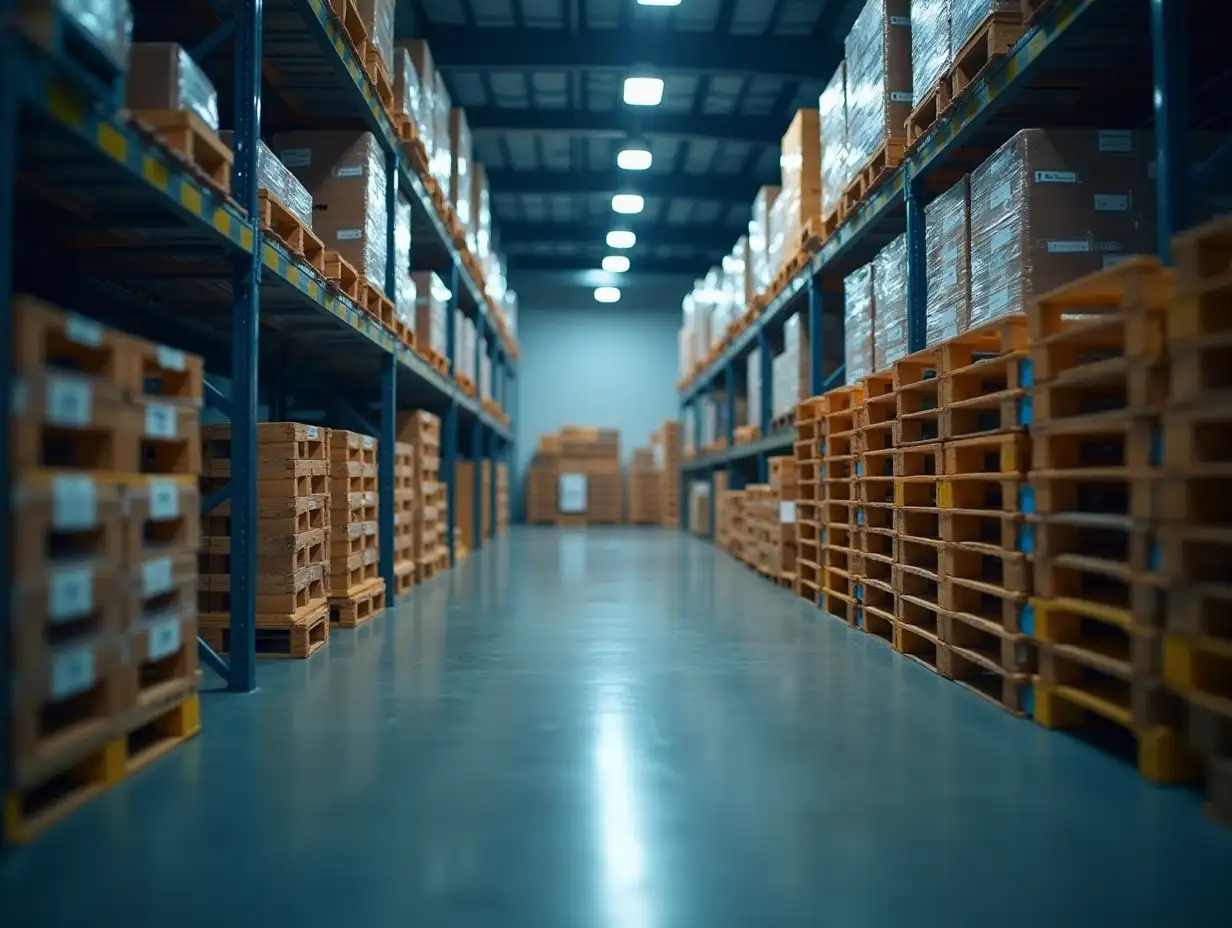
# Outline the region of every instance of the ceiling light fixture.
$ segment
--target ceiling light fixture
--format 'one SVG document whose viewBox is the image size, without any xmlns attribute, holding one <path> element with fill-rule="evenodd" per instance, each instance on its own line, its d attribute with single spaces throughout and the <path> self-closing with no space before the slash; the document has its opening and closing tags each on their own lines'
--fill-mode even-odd
<svg viewBox="0 0 1232 928">
<path fill-rule="evenodd" d="M 637 0 L 637 4 L 647 6 L 670 7 L 678 6 L 682 0 Z"/>
<path fill-rule="evenodd" d="M 623 273 L 628 271 L 630 267 L 630 259 L 622 255 L 610 255 L 603 258 L 602 263 L 602 269 L 607 272 L 612 273 Z"/>
<path fill-rule="evenodd" d="M 634 232 L 627 230 L 613 230 L 606 234 L 606 246 L 617 249 L 625 249 L 632 248 L 636 243 L 636 236 Z"/>
<path fill-rule="evenodd" d="M 621 150 L 617 157 L 617 165 L 621 170 L 636 171 L 648 170 L 652 163 L 652 153 L 643 145 L 636 143 Z"/>
<path fill-rule="evenodd" d="M 625 79 L 623 87 L 623 99 L 626 104 L 638 106 L 657 106 L 662 102 L 664 83 L 661 78 L 641 76 L 643 77 L 629 77 Z"/>
<path fill-rule="evenodd" d="M 641 212 L 644 208 L 644 200 L 642 196 L 637 194 L 615 194 L 612 199 L 612 209 L 616 212 L 622 214 L 636 214 Z"/>
<path fill-rule="evenodd" d="M 619 301 L 621 294 L 619 288 L 607 286 L 599 287 L 594 290 L 594 298 L 597 302 L 604 303 L 614 303 Z"/>
</svg>

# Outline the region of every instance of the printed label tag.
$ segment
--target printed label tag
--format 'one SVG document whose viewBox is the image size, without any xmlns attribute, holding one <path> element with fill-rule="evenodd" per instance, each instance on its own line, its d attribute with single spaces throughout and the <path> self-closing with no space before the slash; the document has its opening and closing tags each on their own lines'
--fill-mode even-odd
<svg viewBox="0 0 1232 928">
<path fill-rule="evenodd" d="M 92 386 L 87 382 L 53 376 L 47 383 L 46 407 L 45 414 L 50 424 L 68 427 L 83 427 L 88 425 L 92 418 Z"/>
<path fill-rule="evenodd" d="M 177 652 L 181 646 L 181 626 L 179 618 L 171 618 L 156 623 L 150 627 L 148 634 L 148 643 L 149 659 L 154 662 Z"/>
<path fill-rule="evenodd" d="M 779 520 L 781 524 L 794 524 L 796 521 L 796 505 L 795 501 L 782 501 L 780 504 Z"/>
<path fill-rule="evenodd" d="M 86 615 L 93 610 L 93 571 L 90 566 L 53 569 L 50 579 L 49 592 L 49 611 L 52 622 L 62 622 Z"/>
<path fill-rule="evenodd" d="M 67 475 L 56 475 L 52 482 L 52 521 L 53 529 L 66 532 L 87 530 L 96 527 L 98 523 L 98 510 L 97 491 L 93 480 L 90 476 Z"/>
<path fill-rule="evenodd" d="M 183 352 L 166 346 L 159 346 L 157 350 L 157 361 L 160 367 L 168 370 L 185 371 L 185 357 Z"/>
<path fill-rule="evenodd" d="M 904 103 L 913 103 L 913 94 L 910 92 L 891 92 L 890 95 L 891 102 Z"/>
<path fill-rule="evenodd" d="M 898 16 L 892 15 L 890 18 L 890 24 L 893 26 L 901 26 L 908 27 L 912 24 L 909 16 Z"/>
<path fill-rule="evenodd" d="M 145 562 L 142 566 L 142 593 L 144 598 L 160 595 L 169 591 L 173 588 L 172 578 L 173 574 L 171 557 L 160 557 Z"/>
<path fill-rule="evenodd" d="M 1074 184 L 1078 183 L 1078 174 L 1075 172 L 1063 171 L 1034 171 L 1034 178 L 1036 183 L 1055 183 Z"/>
<path fill-rule="evenodd" d="M 1079 241 L 1047 241 L 1047 252 L 1056 254 L 1061 253 L 1084 253 L 1092 251 L 1090 240 L 1083 240 Z"/>
<path fill-rule="evenodd" d="M 80 345 L 97 348 L 101 346 L 103 337 L 103 327 L 95 321 L 71 312 L 66 319 L 65 333 L 68 340 Z"/>
<path fill-rule="evenodd" d="M 310 148 L 297 148 L 295 149 L 287 149 L 278 153 L 278 157 L 285 167 L 289 168 L 310 166 L 312 162 L 311 156 L 312 152 Z"/>
<path fill-rule="evenodd" d="M 347 178 L 362 177 L 364 174 L 364 165 L 351 165 L 337 168 L 335 172 L 335 176 L 341 178 Z"/>
<path fill-rule="evenodd" d="M 1007 181 L 998 185 L 991 190 L 989 197 L 989 208 L 995 208 L 1011 199 L 1012 195 L 1012 184 Z"/>
<path fill-rule="evenodd" d="M 53 663 L 51 687 L 53 700 L 61 700 L 88 690 L 94 684 L 95 676 L 93 652 L 88 647 L 57 655 Z"/>
<path fill-rule="evenodd" d="M 1130 196 L 1127 194 L 1096 194 L 1094 198 L 1094 207 L 1096 211 L 1127 211 L 1130 207 Z"/>
<path fill-rule="evenodd" d="M 344 229 L 338 231 L 336 237 L 338 241 L 355 241 L 362 240 L 364 234 L 362 229 Z"/>
<path fill-rule="evenodd" d="M 369 436 L 363 436 L 361 440 L 362 444 L 362 448 L 366 450 L 371 450 L 374 446 L 374 439 Z"/>
<path fill-rule="evenodd" d="M 1098 134 L 1098 148 L 1100 152 L 1112 152 L 1127 153 L 1132 151 L 1132 132 L 1125 130 L 1100 130 Z"/>
<path fill-rule="evenodd" d="M 145 417 L 145 436 L 153 438 L 174 439 L 177 435 L 177 413 L 175 407 L 166 404 L 156 403 L 151 403 L 146 406 Z"/>
<path fill-rule="evenodd" d="M 306 426 L 306 436 L 308 440 L 318 440 L 320 431 L 319 428 L 315 426 Z"/>
<path fill-rule="evenodd" d="M 157 521 L 173 519 L 179 517 L 179 492 L 178 487 L 173 481 L 156 478 L 150 480 L 149 489 L 149 515 L 151 519 Z"/>
</svg>

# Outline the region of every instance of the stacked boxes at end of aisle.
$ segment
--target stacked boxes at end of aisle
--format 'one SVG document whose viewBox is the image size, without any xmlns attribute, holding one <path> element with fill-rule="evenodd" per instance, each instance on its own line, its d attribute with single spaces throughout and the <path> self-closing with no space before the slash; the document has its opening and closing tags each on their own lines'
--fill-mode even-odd
<svg viewBox="0 0 1232 928">
<path fill-rule="evenodd" d="M 413 476 L 414 502 L 412 511 L 399 510 L 399 519 L 409 516 L 412 522 L 412 549 L 419 581 L 425 580 L 449 566 L 447 487 L 440 477 L 441 458 L 440 453 L 441 426 L 439 417 L 423 409 L 399 415 L 397 440 L 411 445 Z"/>
<path fill-rule="evenodd" d="M 385 580 L 379 576 L 377 441 L 373 437 L 347 430 L 333 429 L 329 431 L 328 451 L 330 500 L 330 566 L 326 575 L 332 625 L 353 628 L 371 619 L 384 606 Z"/>
<path fill-rule="evenodd" d="M 623 522 L 623 479 L 620 455 L 619 431 L 591 427 L 565 426 L 559 432 L 559 480 L 556 522 L 558 526 L 617 524 Z"/>
</svg>

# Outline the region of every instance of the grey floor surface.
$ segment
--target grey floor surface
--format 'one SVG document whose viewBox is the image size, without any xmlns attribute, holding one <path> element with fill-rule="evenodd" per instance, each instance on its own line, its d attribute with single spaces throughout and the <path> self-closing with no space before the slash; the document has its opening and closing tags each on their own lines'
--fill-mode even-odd
<svg viewBox="0 0 1232 928">
<path fill-rule="evenodd" d="M 1126 764 L 1070 737 L 1014 719 L 748 572 L 713 548 L 674 532 L 620 528 L 579 532 L 523 528 L 410 595 L 399 609 L 358 630 L 338 633 L 312 661 L 261 664 L 259 692 L 249 696 L 206 693 L 203 736 L 104 796 L 0 866 L 0 926 L 48 925 L 267 926 L 577 926 L 747 926 L 1229 925 L 1232 834 L 1205 820 L 1195 793 L 1145 785 Z"/>
</svg>

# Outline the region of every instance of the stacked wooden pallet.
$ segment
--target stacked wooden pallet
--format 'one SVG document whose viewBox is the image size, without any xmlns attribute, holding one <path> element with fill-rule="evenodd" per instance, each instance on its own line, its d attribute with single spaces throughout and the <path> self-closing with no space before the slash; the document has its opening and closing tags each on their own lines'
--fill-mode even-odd
<svg viewBox="0 0 1232 928">
<path fill-rule="evenodd" d="M 497 500 L 496 499 L 497 515 L 496 533 L 501 534 L 508 530 L 510 515 L 510 501 L 509 470 L 508 465 L 503 462 L 498 462 L 496 466 Z"/>
<path fill-rule="evenodd" d="M 394 507 L 394 558 L 395 594 L 399 595 L 409 590 L 416 583 L 417 569 L 414 548 L 414 516 L 417 508 L 415 459 L 414 446 L 408 442 L 397 441 L 394 450 Z"/>
<path fill-rule="evenodd" d="M 414 484 L 416 504 L 412 513 L 413 525 L 413 552 L 419 580 L 426 580 L 449 566 L 447 527 L 448 519 L 446 487 L 439 479 L 440 465 L 440 418 L 422 409 L 402 415 L 399 420 L 399 438 L 411 445 L 413 453 Z"/>
<path fill-rule="evenodd" d="M 11 417 L 12 521 L 8 527 L 13 588 L 8 591 L 17 621 L 10 643 L 12 716 L 3 720 L 11 736 L 10 792 L 5 799 L 4 839 L 24 842 L 198 730 L 196 616 L 199 499 L 194 472 L 201 466 L 198 421 L 202 395 L 202 361 L 114 331 L 20 295 L 13 300 L 12 354 L 16 379 Z"/>
<path fill-rule="evenodd" d="M 770 539 L 768 550 L 768 573 L 781 584 L 794 588 L 797 575 L 797 524 L 798 478 L 794 456 L 777 456 L 768 459 L 770 486 L 775 505 L 769 521 Z"/>
<path fill-rule="evenodd" d="M 825 397 L 813 397 L 803 401 L 796 407 L 797 439 L 792 449 L 796 463 L 798 492 L 796 505 L 797 559 L 796 594 L 814 604 L 818 603 L 822 587 L 821 511 L 822 503 L 821 459 L 824 445 L 824 421 Z"/>
<path fill-rule="evenodd" d="M 330 510 L 327 430 L 316 426 L 287 422 L 257 425 L 256 524 L 257 561 L 255 591 L 256 651 L 260 657 L 308 658 L 328 642 L 327 550 Z M 231 503 L 224 502 L 204 516 L 201 567 L 201 635 L 214 650 L 225 655 L 230 647 L 231 577 Z M 213 425 L 202 428 L 204 455 L 202 489 L 207 495 L 232 479 L 230 425 Z"/>
<path fill-rule="evenodd" d="M 331 509 L 330 566 L 327 575 L 331 623 L 343 627 L 356 627 L 372 619 L 384 606 L 385 582 L 379 575 L 377 443 L 372 437 L 354 432 L 334 429 L 329 434 L 330 499 Z"/>
<path fill-rule="evenodd" d="M 857 547 L 858 520 L 856 414 L 863 401 L 863 384 L 834 389 L 826 394 L 823 418 L 824 444 L 821 477 L 825 499 L 825 516 L 822 523 L 823 599 L 825 611 L 853 625 L 857 622 L 855 575 L 860 573 L 860 556 Z"/>
<path fill-rule="evenodd" d="M 858 609 L 857 623 L 868 633 L 892 641 L 895 612 L 895 594 L 893 582 L 893 569 L 896 541 L 894 506 L 894 440 L 897 411 L 897 399 L 890 372 L 868 376 L 863 383 L 863 402 L 856 407 L 857 431 L 855 442 L 858 455 L 857 482 L 858 515 L 857 542 L 859 560 L 856 582 Z"/>
<path fill-rule="evenodd" d="M 655 453 L 655 460 L 661 469 L 661 480 L 660 496 L 663 507 L 663 525 L 673 527 L 678 526 L 680 519 L 680 475 L 682 462 L 681 431 L 680 422 L 667 419 L 655 432 L 652 439 Z"/>
</svg>

